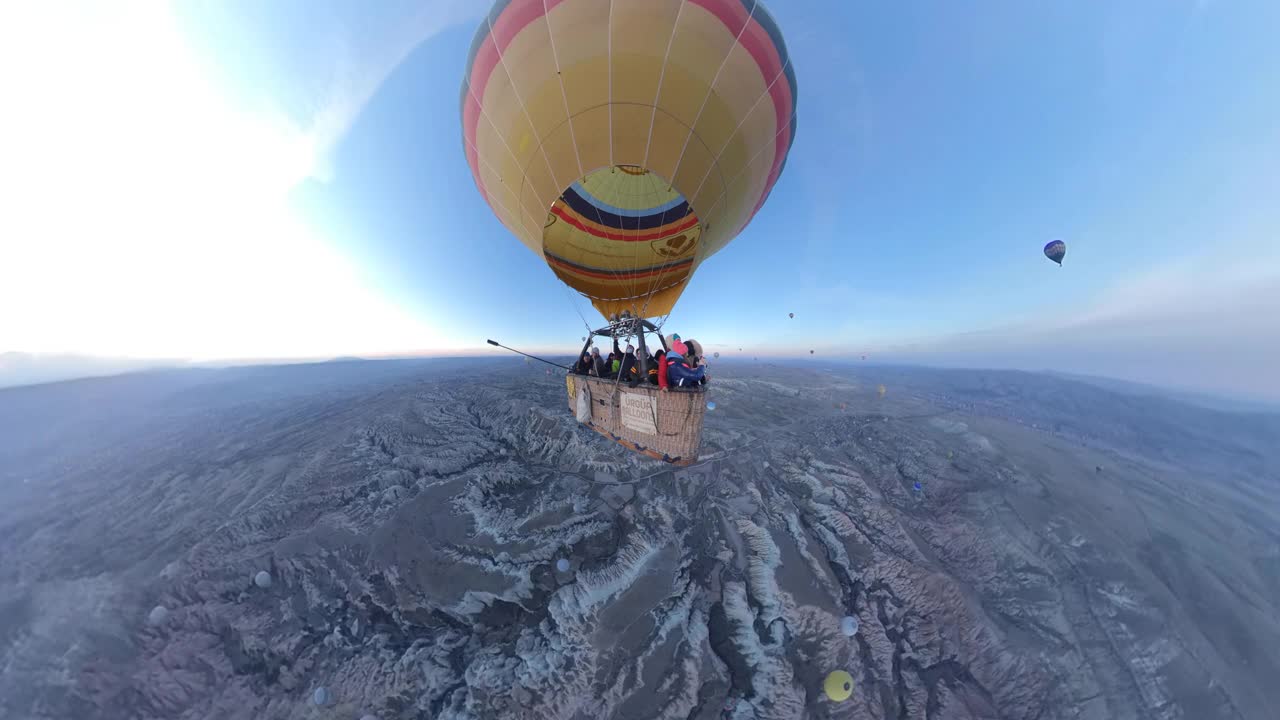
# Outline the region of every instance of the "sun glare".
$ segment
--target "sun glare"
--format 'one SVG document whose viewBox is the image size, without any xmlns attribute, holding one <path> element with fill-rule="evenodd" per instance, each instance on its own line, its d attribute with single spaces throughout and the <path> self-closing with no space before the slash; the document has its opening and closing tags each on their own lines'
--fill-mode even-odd
<svg viewBox="0 0 1280 720">
<path fill-rule="evenodd" d="M 238 108 L 209 84 L 163 3 L 116 3 L 99 5 L 28 5 L 0 24 L 0 77 L 9 94 L 0 140 L 0 194 L 7 209 L 0 217 L 0 351 L 69 352 L 141 357 L 302 357 L 441 348 L 443 339 L 363 282 L 356 263 L 337 252 L 288 205 L 289 190 L 312 174 L 326 149 L 283 116 Z"/>
</svg>

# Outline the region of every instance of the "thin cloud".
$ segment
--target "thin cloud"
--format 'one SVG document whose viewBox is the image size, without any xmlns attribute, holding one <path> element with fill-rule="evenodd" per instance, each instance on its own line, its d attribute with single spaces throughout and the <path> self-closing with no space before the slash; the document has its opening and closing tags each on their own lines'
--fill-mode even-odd
<svg viewBox="0 0 1280 720">
<path fill-rule="evenodd" d="M 274 3 L 177 7 L 174 11 L 190 13 L 181 18 L 188 40 L 206 59 L 211 74 L 219 77 L 230 102 L 239 104 L 273 126 L 284 124 L 297 143 L 310 152 L 300 180 L 310 177 L 327 181 L 332 173 L 329 156 L 389 76 L 421 45 L 454 26 L 477 23 L 484 15 L 484 4 L 473 0 L 438 0 L 424 3 L 395 3 L 369 7 L 340 4 L 300 4 L 295 7 Z M 299 22 L 306 21 L 306 42 L 298 41 Z"/>
<path fill-rule="evenodd" d="M 424 4 L 412 15 L 392 24 L 384 33 L 373 33 L 361 38 L 350 37 L 335 44 L 336 56 L 339 60 L 327 100 L 313 117 L 309 132 L 317 152 L 313 173 L 318 179 L 327 180 L 330 173 L 327 157 L 383 83 L 417 47 L 451 27 L 483 17 L 483 4 L 470 0 L 446 0 L 441 2 Z"/>
<path fill-rule="evenodd" d="M 1247 263 L 1221 256 L 1179 260 L 1129 279 L 1101 293 L 1084 307 L 1065 307 L 1039 319 L 1006 326 L 933 338 L 886 348 L 883 358 L 962 366 L 979 366 L 1059 370 L 1103 375 L 1182 388 L 1280 400 L 1280 379 L 1274 375 L 1274 358 L 1280 357 L 1280 333 L 1276 332 L 1275 318 L 1280 316 L 1280 264 L 1256 257 Z"/>
</svg>

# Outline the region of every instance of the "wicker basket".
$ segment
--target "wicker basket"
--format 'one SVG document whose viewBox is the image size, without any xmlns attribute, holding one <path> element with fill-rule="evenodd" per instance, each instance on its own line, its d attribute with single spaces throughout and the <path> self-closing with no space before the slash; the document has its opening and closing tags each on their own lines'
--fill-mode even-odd
<svg viewBox="0 0 1280 720">
<path fill-rule="evenodd" d="M 663 392 L 658 387 L 643 383 L 633 388 L 612 380 L 572 374 L 566 377 L 570 412 L 576 412 L 578 390 L 583 389 L 590 394 L 591 420 L 586 425 L 618 443 L 654 458 L 678 465 L 687 465 L 697 461 L 705 412 L 705 389 L 701 387 L 690 389 L 673 389 Z"/>
</svg>

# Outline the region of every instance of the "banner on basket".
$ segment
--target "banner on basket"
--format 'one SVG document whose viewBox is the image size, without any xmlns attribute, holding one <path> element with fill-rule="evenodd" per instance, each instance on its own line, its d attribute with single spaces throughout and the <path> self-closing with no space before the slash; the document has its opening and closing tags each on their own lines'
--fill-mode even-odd
<svg viewBox="0 0 1280 720">
<path fill-rule="evenodd" d="M 622 392 L 621 397 L 620 408 L 621 422 L 624 427 L 638 432 L 657 435 L 656 420 L 656 398 L 644 393 L 632 393 Z"/>
</svg>

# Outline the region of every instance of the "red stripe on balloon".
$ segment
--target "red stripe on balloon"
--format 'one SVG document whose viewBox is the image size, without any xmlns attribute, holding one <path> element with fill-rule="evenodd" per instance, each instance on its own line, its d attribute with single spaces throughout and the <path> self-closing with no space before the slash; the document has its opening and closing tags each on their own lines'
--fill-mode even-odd
<svg viewBox="0 0 1280 720">
<path fill-rule="evenodd" d="M 749 13 L 741 0 L 689 0 L 717 17 L 728 30 L 736 35 L 742 31 L 738 41 L 755 61 L 766 84 L 772 83 L 769 90 L 775 113 L 775 128 L 780 129 L 789 124 L 793 101 L 790 84 L 782 75 L 783 67 L 779 52 L 765 28 L 753 19 L 743 28 Z M 775 135 L 775 156 L 767 181 L 754 207 L 753 214 L 762 206 L 778 176 L 781 163 L 789 146 L 790 132 Z"/>
<path fill-rule="evenodd" d="M 482 44 L 470 69 L 469 81 L 471 98 L 477 102 L 477 112 L 471 117 L 464 117 L 464 133 L 470 145 L 475 147 L 479 113 L 479 99 L 483 98 L 487 84 L 503 53 L 521 30 L 545 15 L 544 8 L 547 12 L 565 0 L 544 0 L 527 0 L 512 0 L 496 19 Z M 473 166 L 473 173 L 478 177 L 478 169 Z"/>
</svg>

